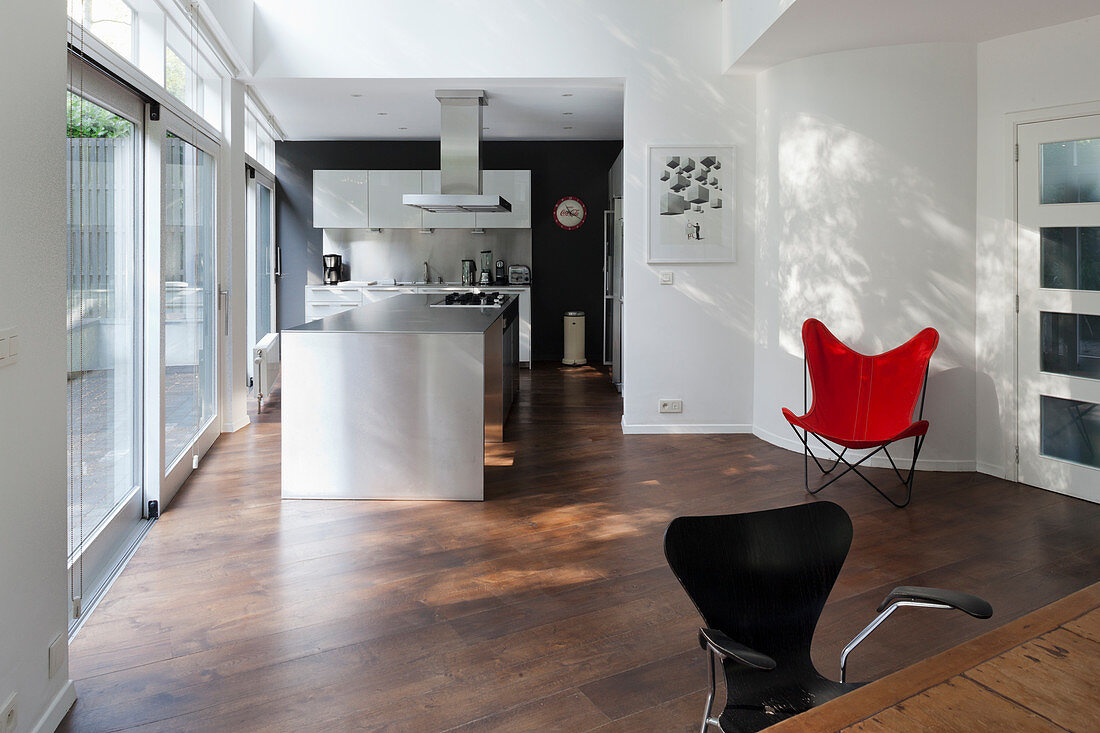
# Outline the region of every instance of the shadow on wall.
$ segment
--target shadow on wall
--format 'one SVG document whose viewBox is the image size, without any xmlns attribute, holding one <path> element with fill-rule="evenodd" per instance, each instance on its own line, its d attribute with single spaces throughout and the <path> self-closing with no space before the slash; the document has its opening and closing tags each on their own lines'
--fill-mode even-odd
<svg viewBox="0 0 1100 733">
<path fill-rule="evenodd" d="M 775 266 L 763 275 L 766 290 L 776 293 L 778 323 L 760 333 L 762 340 L 775 333 L 779 352 L 773 358 L 788 362 L 780 373 L 790 375 L 802 370 L 801 326 L 807 317 L 818 317 L 842 340 L 863 353 L 878 353 L 899 345 L 928 325 L 938 329 L 942 339 L 932 362 L 925 416 L 934 422 L 952 421 L 956 431 L 934 430 L 929 435 L 930 456 L 961 457 L 952 444 L 962 435 L 973 441 L 973 399 L 975 384 L 973 353 L 974 317 L 973 233 L 957 223 L 966 213 L 948 209 L 950 192 L 941 190 L 922 172 L 918 161 L 910 161 L 873 139 L 828 118 L 801 114 L 780 122 L 775 152 L 778 173 L 770 191 L 761 188 L 759 195 L 778 197 L 771 205 L 767 225 L 779 229 L 762 240 L 777 243 L 778 251 L 769 257 Z M 782 394 L 797 395 L 802 380 L 797 384 L 783 385 Z"/>
</svg>

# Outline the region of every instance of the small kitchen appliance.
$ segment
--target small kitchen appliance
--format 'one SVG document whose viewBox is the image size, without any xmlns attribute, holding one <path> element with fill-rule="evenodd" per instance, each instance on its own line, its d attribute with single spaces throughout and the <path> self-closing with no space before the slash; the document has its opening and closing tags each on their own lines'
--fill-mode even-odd
<svg viewBox="0 0 1100 733">
<path fill-rule="evenodd" d="M 341 281 L 342 259 L 341 255 L 331 254 L 325 254 L 323 257 L 323 283 L 327 285 L 332 285 L 337 284 Z"/>
<path fill-rule="evenodd" d="M 507 283 L 507 278 L 505 266 L 505 261 L 501 259 L 498 259 L 495 264 L 495 283 L 501 285 Z"/>
<path fill-rule="evenodd" d="M 513 265 L 508 268 L 508 283 L 524 285 L 531 283 L 531 275 L 529 266 L 519 265 Z"/>
<path fill-rule="evenodd" d="M 479 282 L 482 285 L 488 285 L 492 284 L 493 273 L 492 275 L 493 265 L 492 252 L 489 250 L 484 250 L 480 252 L 481 258 L 481 272 Z"/>
<path fill-rule="evenodd" d="M 476 283 L 476 278 L 477 268 L 474 260 L 468 259 L 463 259 L 461 262 L 461 283 L 465 286 L 474 286 Z"/>
</svg>

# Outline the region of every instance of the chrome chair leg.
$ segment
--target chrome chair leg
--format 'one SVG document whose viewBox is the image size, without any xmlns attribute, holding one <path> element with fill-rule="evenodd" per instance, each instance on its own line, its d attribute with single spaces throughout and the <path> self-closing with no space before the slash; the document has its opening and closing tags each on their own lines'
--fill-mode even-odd
<svg viewBox="0 0 1100 733">
<path fill-rule="evenodd" d="M 714 651 L 708 648 L 707 652 L 708 656 L 709 676 L 709 688 L 702 725 L 700 729 L 700 733 L 706 733 L 707 729 L 709 725 L 718 725 L 717 720 L 710 715 L 716 691 L 715 664 L 715 655 Z"/>
</svg>

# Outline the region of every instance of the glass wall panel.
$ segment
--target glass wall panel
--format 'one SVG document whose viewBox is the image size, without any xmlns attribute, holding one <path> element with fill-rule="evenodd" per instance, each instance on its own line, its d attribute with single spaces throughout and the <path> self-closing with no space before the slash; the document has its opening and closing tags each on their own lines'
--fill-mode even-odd
<svg viewBox="0 0 1100 733">
<path fill-rule="evenodd" d="M 264 185 L 257 185 L 257 252 L 256 285 L 256 328 L 257 340 L 275 329 L 272 322 L 273 258 L 272 213 L 273 192 Z"/>
<path fill-rule="evenodd" d="M 165 402 L 165 468 L 171 467 L 215 413 L 216 283 L 215 234 L 215 163 L 212 156 L 169 132 L 165 143 L 164 212 L 164 234 L 162 256 L 164 298 Z"/>
<path fill-rule="evenodd" d="M 1100 227 L 1051 227 L 1041 229 L 1041 287 L 1049 288 L 1100 291 Z"/>
<path fill-rule="evenodd" d="M 1041 204 L 1100 202 L 1100 139 L 1085 139 L 1041 144 Z"/>
<path fill-rule="evenodd" d="M 68 0 L 68 12 L 71 19 L 83 25 L 84 29 L 99 38 L 102 42 L 128 60 L 134 61 L 135 39 L 135 12 L 124 0 Z"/>
<path fill-rule="evenodd" d="M 1041 451 L 1044 455 L 1100 468 L 1100 405 L 1090 402 L 1059 398 L 1043 395 L 1041 399 Z"/>
<path fill-rule="evenodd" d="M 68 92 L 67 157 L 68 268 L 67 291 L 68 366 L 68 474 L 70 491 L 70 556 L 110 517 L 140 481 L 138 305 L 137 263 L 140 245 L 136 204 L 139 185 L 139 136 L 133 123 L 103 107 Z"/>
<path fill-rule="evenodd" d="M 1095 379 L 1100 379 L 1100 316 L 1068 313 L 1040 312 L 1041 371 Z"/>
</svg>

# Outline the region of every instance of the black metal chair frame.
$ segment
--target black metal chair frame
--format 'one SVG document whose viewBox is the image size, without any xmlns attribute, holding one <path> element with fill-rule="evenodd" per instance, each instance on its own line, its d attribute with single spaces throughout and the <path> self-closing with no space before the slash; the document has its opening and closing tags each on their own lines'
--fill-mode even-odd
<svg viewBox="0 0 1100 733">
<path fill-rule="evenodd" d="M 912 459 L 907 475 L 903 475 L 887 448 L 897 441 L 890 441 L 880 446 L 853 463 L 844 457 L 849 448 L 845 447 L 839 452 L 818 435 L 805 429 L 801 432 L 792 424 L 792 429 L 804 447 L 804 482 L 807 493 L 815 495 L 848 473 L 852 471 L 895 507 L 904 508 L 910 503 L 915 477 L 915 466 L 925 439 L 925 435 L 914 436 L 914 447 Z M 862 464 L 881 451 L 886 455 L 895 473 L 906 488 L 905 500 L 899 503 L 884 492 L 859 469 Z M 811 456 L 823 475 L 829 475 L 842 462 L 848 467 L 844 470 L 816 488 L 810 489 L 808 479 L 808 465 Z M 830 467 L 826 468 L 810 447 L 808 439 L 811 435 L 836 457 Z M 808 411 L 808 362 L 804 356 L 804 400 L 803 415 Z M 918 420 L 923 419 L 923 414 L 928 374 L 928 367 L 926 367 L 922 385 Z"/>
</svg>

